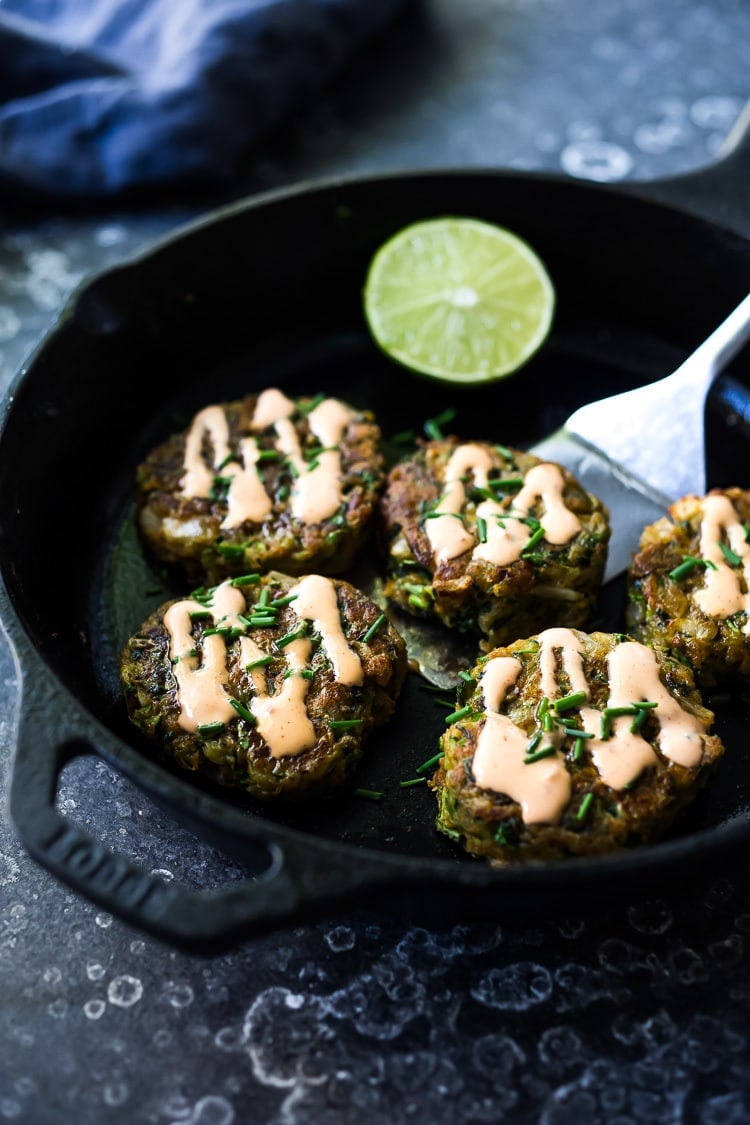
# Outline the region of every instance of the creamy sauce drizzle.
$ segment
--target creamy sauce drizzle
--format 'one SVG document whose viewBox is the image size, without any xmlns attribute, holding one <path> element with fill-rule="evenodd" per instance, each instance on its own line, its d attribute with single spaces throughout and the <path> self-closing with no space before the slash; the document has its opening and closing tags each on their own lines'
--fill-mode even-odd
<svg viewBox="0 0 750 1125">
<path fill-rule="evenodd" d="M 745 531 L 737 512 L 729 497 L 722 495 L 708 495 L 701 502 L 703 516 L 701 524 L 700 553 L 702 558 L 714 564 L 715 569 L 707 566 L 704 573 L 704 586 L 693 593 L 693 598 L 701 610 L 709 616 L 725 618 L 740 611 L 750 614 L 750 594 L 742 591 L 741 578 L 745 582 L 746 591 L 750 588 L 750 546 L 745 538 Z M 742 567 L 733 567 L 729 564 L 720 547 L 725 532 L 729 547 L 742 561 Z M 750 616 L 743 629 L 745 635 L 750 635 Z"/>
<path fill-rule="evenodd" d="M 556 823 L 570 799 L 571 783 L 563 758 L 559 753 L 528 764 L 524 762 L 530 737 L 508 717 L 498 713 L 509 688 L 513 686 L 521 669 L 520 661 L 512 657 L 498 657 L 488 661 L 480 680 L 480 686 L 484 697 L 486 720 L 478 739 L 472 767 L 477 784 L 481 787 L 504 793 L 520 804 L 524 823 Z"/>
<path fill-rule="evenodd" d="M 363 684 L 363 672 L 361 662 L 356 652 L 350 648 L 342 628 L 335 586 L 331 580 L 317 575 L 307 575 L 289 592 L 296 597 L 292 607 L 299 618 L 311 621 L 321 634 L 323 646 L 332 664 L 336 680 L 344 685 L 357 686 Z"/>
<path fill-rule="evenodd" d="M 561 753 L 557 752 L 566 736 L 560 727 L 545 733 L 538 747 L 555 746 L 556 754 L 530 763 L 524 763 L 531 736 L 498 711 L 510 689 L 515 683 L 522 665 L 514 657 L 499 657 L 488 661 L 480 680 L 487 718 L 479 736 L 472 769 L 478 786 L 506 794 L 519 803 L 525 823 L 557 823 L 571 797 L 570 779 Z M 631 706 L 633 702 L 649 701 L 658 703 L 653 713 L 659 724 L 658 745 L 665 758 L 692 769 L 700 763 L 706 726 L 683 708 L 661 681 L 654 651 L 636 642 L 622 642 L 607 655 L 610 689 L 607 707 Z M 639 732 L 631 733 L 632 714 L 611 719 L 611 737 L 601 739 L 602 712 L 585 704 L 579 710 L 584 731 L 595 736 L 585 741 L 597 771 L 605 784 L 618 791 L 632 782 L 646 768 L 656 764 L 656 753 Z M 558 655 L 572 692 L 582 692 L 590 698 L 590 686 L 585 676 L 583 645 L 573 631 L 559 627 L 539 633 L 540 687 L 551 703 L 562 696 L 558 680 Z"/>
<path fill-rule="evenodd" d="M 346 431 L 353 413 L 336 399 L 325 399 L 308 416 L 310 431 L 325 449 L 314 461 L 307 461 L 303 456 L 296 429 L 291 419 L 296 405 L 275 387 L 259 394 L 251 426 L 258 433 L 272 426 L 276 429 L 275 449 L 289 460 L 297 474 L 290 496 L 290 508 L 293 516 L 306 524 L 317 524 L 334 515 L 342 503 L 341 480 L 341 454 L 336 448 Z M 186 437 L 183 476 L 179 487 L 185 497 L 209 497 L 217 473 L 230 481 L 227 491 L 227 513 L 221 524 L 222 529 L 236 528 L 246 521 L 261 523 L 272 511 L 273 503 L 265 488 L 257 467 L 260 453 L 255 437 L 244 437 L 239 443 L 238 460 L 227 460 L 231 455 L 227 418 L 221 405 L 205 407 L 195 416 Z M 204 440 L 207 436 L 212 446 L 212 465 L 207 465 L 203 453 Z"/>
<path fill-rule="evenodd" d="M 177 602 L 166 611 L 164 621 L 170 640 L 169 653 L 176 682 L 180 707 L 179 726 L 192 734 L 200 727 L 216 723 L 226 723 L 237 718 L 228 693 L 227 647 L 223 636 L 215 634 L 203 638 L 201 657 L 188 654 L 195 648 L 190 613 L 209 612 L 215 625 L 243 627 L 237 615 L 245 612 L 245 600 L 240 590 L 228 581 L 215 588 L 211 604 L 207 607 L 192 599 Z M 275 758 L 295 756 L 316 745 L 317 737 L 305 705 L 309 681 L 299 673 L 308 668 L 312 645 L 308 638 L 300 637 L 285 646 L 283 652 L 289 674 L 276 694 L 270 695 L 267 689 L 266 669 L 261 666 L 250 671 L 254 694 L 248 708 L 256 719 L 257 728 Z M 322 576 L 308 575 L 289 591 L 296 599 L 290 604 L 299 619 L 311 621 L 320 632 L 323 646 L 331 662 L 336 681 L 348 685 L 363 684 L 363 670 L 358 656 L 349 646 L 343 633 L 334 583 Z M 240 636 L 240 659 L 243 667 L 268 654 L 249 636 Z"/>
<path fill-rule="evenodd" d="M 522 521 L 541 499 L 545 540 L 555 545 L 562 545 L 570 541 L 580 530 L 580 521 L 563 502 L 564 478 L 557 465 L 546 463 L 537 464 L 525 474 L 523 486 L 513 499 L 510 511 L 498 501 L 486 499 L 477 506 L 476 515 L 486 522 L 486 542 L 478 544 L 474 534 L 470 533 L 459 518 L 467 499 L 466 487 L 462 478 L 471 475 L 477 488 L 489 488 L 488 473 L 494 464 L 489 452 L 481 446 L 471 443 L 457 446 L 446 467 L 444 490 L 436 510 L 439 514 L 426 521 L 425 527 L 437 564 L 444 563 L 472 549 L 472 558 L 485 560 L 501 567 L 518 560 L 531 535 L 530 527 Z"/>
<path fill-rule="evenodd" d="M 281 690 L 274 695 L 268 695 L 265 668 L 261 667 L 251 670 L 251 675 L 256 694 L 250 704 L 250 709 L 256 720 L 257 729 L 267 744 L 274 758 L 296 756 L 316 745 L 318 739 L 313 725 L 308 715 L 305 701 L 310 681 L 299 674 L 307 668 L 311 650 L 311 642 L 303 637 L 287 645 L 284 650 L 290 675 L 282 681 Z M 240 642 L 243 667 L 267 654 L 249 637 L 241 637 Z"/>
<path fill-rule="evenodd" d="M 220 722 L 225 723 L 236 717 L 225 688 L 228 684 L 227 654 L 225 639 L 217 633 L 203 638 L 201 663 L 198 657 L 187 655 L 194 647 L 190 614 L 204 610 L 209 611 L 214 624 L 241 625 L 235 615 L 244 611 L 245 601 L 240 590 L 227 582 L 216 588 L 211 606 L 205 607 L 193 599 L 186 599 L 173 604 L 164 614 L 164 623 L 170 638 L 169 656 L 175 662 L 171 668 L 176 681 L 181 709 L 179 724 L 187 732 L 196 732 L 199 726 Z"/>
</svg>

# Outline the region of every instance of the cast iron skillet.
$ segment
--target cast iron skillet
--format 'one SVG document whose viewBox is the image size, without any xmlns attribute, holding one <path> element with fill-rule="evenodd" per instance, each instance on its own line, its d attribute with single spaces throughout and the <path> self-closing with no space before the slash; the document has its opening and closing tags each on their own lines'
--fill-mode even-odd
<svg viewBox="0 0 750 1125">
<path fill-rule="evenodd" d="M 388 437 L 454 405 L 458 434 L 525 445 L 553 429 L 580 403 L 666 375 L 750 291 L 750 143 L 745 135 L 713 167 L 675 180 L 613 188 L 550 175 L 485 170 L 409 172 L 304 185 L 230 205 L 168 236 L 143 255 L 84 284 L 28 360 L 6 400 L 0 444 L 0 609 L 20 666 L 22 692 L 10 796 L 10 815 L 27 850 L 62 880 L 117 915 L 176 944 L 208 949 L 285 922 L 364 902 L 427 920 L 508 916 L 519 911 L 543 914 L 694 877 L 750 845 L 746 756 L 747 704 L 715 705 L 728 752 L 708 792 L 672 839 L 627 854 L 497 871 L 471 859 L 434 829 L 435 800 L 425 788 L 398 788 L 434 750 L 446 713 L 411 675 L 395 719 L 372 743 L 356 785 L 386 791 L 379 804 L 354 796 L 293 814 L 262 808 L 239 795 L 216 791 L 159 763 L 126 719 L 115 672 L 120 645 L 154 606 L 185 588 L 149 565 L 134 536 L 131 511 L 135 465 L 147 450 L 203 404 L 275 384 L 292 394 L 323 390 L 374 409 Z M 471 215 L 504 224 L 527 239 L 547 264 L 559 295 L 554 331 L 546 346 L 522 373 L 487 390 L 450 393 L 394 367 L 373 346 L 363 322 L 360 294 L 367 264 L 378 244 L 408 221 L 447 213 Z M 55 808 L 56 780 L 65 761 L 85 753 L 99 754 L 181 821 L 248 868 L 248 880 L 203 893 L 160 881 L 92 839 Z M 711 458 L 711 484 L 739 482 L 747 452 L 736 402 L 750 378 L 747 357 L 739 356 L 724 387 L 735 412 L 715 408 L 721 458 Z M 621 628 L 624 587 L 620 579 L 604 592 L 600 626 Z"/>
</svg>

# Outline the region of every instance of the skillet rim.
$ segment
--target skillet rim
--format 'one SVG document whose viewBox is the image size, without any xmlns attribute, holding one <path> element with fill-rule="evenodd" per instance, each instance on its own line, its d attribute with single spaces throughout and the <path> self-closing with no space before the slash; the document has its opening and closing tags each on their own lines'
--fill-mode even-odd
<svg viewBox="0 0 750 1125">
<path fill-rule="evenodd" d="M 441 887 L 450 882 L 465 885 L 521 885 L 521 890 L 539 890 L 552 881 L 559 890 L 561 884 L 597 882 L 618 872 L 664 873 L 676 860 L 695 855 L 699 859 L 733 850 L 750 835 L 750 817 L 746 808 L 713 827 L 693 830 L 682 836 L 603 855 L 496 868 L 460 857 L 456 860 L 387 852 L 358 844 L 330 839 L 257 816 L 222 801 L 185 778 L 174 776 L 108 728 L 60 679 L 26 629 L 8 591 L 5 580 L 6 557 L 0 551 L 0 627 L 7 638 L 20 673 L 13 744 L 17 749 L 23 719 L 25 682 L 30 660 L 41 663 L 57 694 L 63 692 L 72 706 L 98 733 L 92 750 L 158 802 L 158 785 L 145 785 L 142 778 L 144 761 L 163 783 L 181 790 L 179 799 L 191 797 L 190 804 L 201 806 L 201 818 L 213 809 L 231 821 L 240 817 L 260 827 L 260 831 L 242 834 L 309 848 L 313 842 L 316 851 L 369 859 L 387 871 L 436 876 Z M 182 222 L 112 265 L 87 275 L 75 287 L 20 364 L 4 393 L 0 418 L 0 447 L 11 421 L 16 394 L 87 290 L 110 274 L 139 270 L 175 244 L 243 213 L 313 194 L 324 194 L 368 185 L 439 179 L 528 181 L 571 188 L 580 194 L 639 202 L 649 208 L 678 214 L 718 235 L 725 234 L 746 242 L 746 233 L 710 218 L 682 203 L 649 196 L 650 182 L 628 181 L 609 183 L 581 180 L 563 173 L 478 166 L 463 168 L 450 165 L 350 173 L 329 177 L 311 178 L 226 202 Z M 670 180 L 653 181 L 663 193 Z M 11 786 L 15 767 L 11 761 Z"/>
</svg>

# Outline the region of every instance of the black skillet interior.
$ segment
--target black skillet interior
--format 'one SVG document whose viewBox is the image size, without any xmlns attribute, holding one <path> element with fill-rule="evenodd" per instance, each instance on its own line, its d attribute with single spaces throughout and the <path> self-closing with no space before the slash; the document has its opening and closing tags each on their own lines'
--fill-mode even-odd
<svg viewBox="0 0 750 1125">
<path fill-rule="evenodd" d="M 139 459 L 204 404 L 278 384 L 290 395 L 323 391 L 374 410 L 387 439 L 453 407 L 455 433 L 524 446 L 547 433 L 583 402 L 648 382 L 670 371 L 750 290 L 750 257 L 746 240 L 688 214 L 604 188 L 545 176 L 476 171 L 395 175 L 299 190 L 230 207 L 172 236 L 137 261 L 97 278 L 79 292 L 32 358 L 9 403 L 0 448 L 0 557 L 7 593 L 11 632 L 24 664 L 24 706 L 62 688 L 69 739 L 81 738 L 183 818 L 192 781 L 166 767 L 144 769 L 154 756 L 126 719 L 117 681 L 117 655 L 126 637 L 155 606 L 186 588 L 144 556 L 131 522 L 134 472 Z M 541 352 L 514 377 L 486 388 L 457 391 L 407 373 L 380 354 L 366 333 L 360 295 L 370 255 L 389 234 L 415 219 L 450 213 L 475 216 L 505 225 L 527 239 L 548 266 L 558 297 L 553 333 Z M 254 866 L 256 853 L 221 830 L 231 807 L 272 840 L 331 841 L 338 862 L 352 863 L 360 846 L 386 856 L 391 879 L 419 874 L 409 859 L 427 860 L 437 881 L 502 886 L 507 874 L 478 865 L 434 830 L 434 800 L 425 787 L 398 788 L 435 749 L 446 711 L 418 676 L 410 676 L 396 718 L 373 739 L 356 785 L 385 792 L 382 802 L 353 796 L 301 811 L 262 808 L 238 793 L 200 788 L 214 797 L 190 812 L 190 824 Z M 738 696 L 716 704 L 717 726 L 729 749 L 715 779 L 678 831 L 678 845 L 643 848 L 630 869 L 670 871 L 658 854 L 680 858 L 679 840 L 698 841 L 707 856 L 750 802 L 745 743 L 750 709 Z M 602 886 L 629 866 L 608 861 L 574 861 L 562 882 Z M 598 627 L 623 628 L 624 582 L 616 580 L 603 593 Z M 710 484 L 749 483 L 732 478 L 747 454 L 738 436 L 729 459 L 723 435 L 724 458 L 709 465 Z M 50 722 L 34 726 L 37 759 L 58 751 L 62 734 Z M 747 356 L 731 367 L 736 381 L 750 384 Z M 507 884 L 523 891 L 523 874 Z"/>
</svg>

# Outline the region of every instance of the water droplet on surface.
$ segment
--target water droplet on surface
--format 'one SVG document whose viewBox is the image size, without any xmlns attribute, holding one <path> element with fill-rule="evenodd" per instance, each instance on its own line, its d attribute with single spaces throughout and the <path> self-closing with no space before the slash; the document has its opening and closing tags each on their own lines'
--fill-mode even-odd
<svg viewBox="0 0 750 1125">
<path fill-rule="evenodd" d="M 567 145 L 562 151 L 560 157 L 561 166 L 570 176 L 601 182 L 608 182 L 621 179 L 629 173 L 632 167 L 632 158 L 625 149 L 618 145 L 603 141 L 580 141 Z"/>
<path fill-rule="evenodd" d="M 102 1017 L 106 1009 L 106 1003 L 101 999 L 94 999 L 87 1001 L 83 1006 L 83 1010 L 86 1017 L 92 1020 L 96 1020 Z"/>
<path fill-rule="evenodd" d="M 475 999 L 489 1007 L 521 1011 L 548 999 L 552 990 L 552 979 L 546 968 L 533 962 L 520 962 L 501 969 L 493 969 L 483 976 L 471 989 L 471 994 Z"/>
<path fill-rule="evenodd" d="M 343 952 L 351 950 L 355 946 L 356 940 L 356 936 L 354 932 L 350 927 L 344 926 L 336 926 L 323 936 L 326 943 L 333 952 Z"/>
<path fill-rule="evenodd" d="M 125 1008 L 133 1006 L 140 1000 L 143 994 L 143 985 L 138 978 L 126 974 L 113 978 L 108 987 L 108 1001 L 115 1006 Z"/>
</svg>

